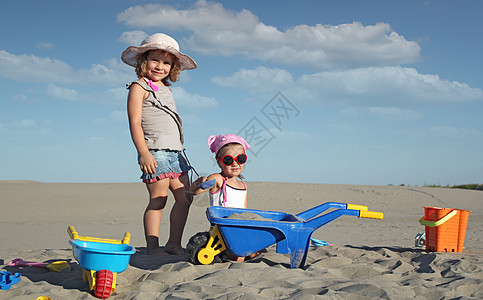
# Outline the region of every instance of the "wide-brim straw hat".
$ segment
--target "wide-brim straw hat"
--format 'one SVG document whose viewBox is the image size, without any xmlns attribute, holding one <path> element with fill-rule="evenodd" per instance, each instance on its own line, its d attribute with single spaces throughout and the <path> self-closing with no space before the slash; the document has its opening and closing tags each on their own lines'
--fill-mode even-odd
<svg viewBox="0 0 483 300">
<path fill-rule="evenodd" d="M 172 54 L 176 56 L 179 60 L 182 70 L 186 70 L 193 69 L 197 68 L 197 64 L 192 58 L 187 55 L 180 52 L 179 50 L 179 46 L 175 39 L 165 34 L 161 33 L 157 33 L 148 37 L 143 41 L 139 47 L 133 46 L 128 47 L 122 54 L 121 57 L 122 61 L 131 66 L 136 67 L 137 65 L 137 56 L 140 54 L 150 50 L 162 50 Z"/>
</svg>

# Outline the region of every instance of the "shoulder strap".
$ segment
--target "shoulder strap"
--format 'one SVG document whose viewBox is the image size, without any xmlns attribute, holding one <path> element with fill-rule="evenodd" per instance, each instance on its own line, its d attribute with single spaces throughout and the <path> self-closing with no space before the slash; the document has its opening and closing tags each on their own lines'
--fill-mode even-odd
<svg viewBox="0 0 483 300">
<path fill-rule="evenodd" d="M 227 193 L 226 189 L 227 179 L 229 178 L 225 177 L 224 176 L 222 188 L 223 196 L 223 206 L 226 207 L 227 197 Z"/>
<path fill-rule="evenodd" d="M 227 198 L 227 188 L 226 190 L 227 180 L 229 178 L 225 177 L 224 176 L 222 188 L 223 196 L 223 204 L 224 208 L 226 206 Z M 247 187 L 246 184 L 242 181 L 241 181 L 246 191 Z"/>
<path fill-rule="evenodd" d="M 158 91 L 159 89 L 160 88 L 151 82 L 153 81 L 145 77 L 143 77 L 143 78 L 147 84 L 148 85 L 155 91 Z"/>
</svg>

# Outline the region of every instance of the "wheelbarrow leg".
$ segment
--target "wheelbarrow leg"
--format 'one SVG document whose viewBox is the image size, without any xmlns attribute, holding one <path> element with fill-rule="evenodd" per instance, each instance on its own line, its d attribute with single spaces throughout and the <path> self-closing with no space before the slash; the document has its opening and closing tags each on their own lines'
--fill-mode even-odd
<svg viewBox="0 0 483 300">
<path fill-rule="evenodd" d="M 300 230 L 302 231 L 297 231 L 292 234 L 288 235 L 286 240 L 287 242 L 288 249 L 290 252 L 290 262 L 291 268 L 303 268 L 306 260 L 310 240 L 311 234 L 312 236 L 313 231 L 305 232 L 308 230 Z"/>
<path fill-rule="evenodd" d="M 277 243 L 276 248 L 276 253 L 283 254 L 288 254 L 290 252 L 288 248 L 288 243 L 286 238 Z"/>
</svg>

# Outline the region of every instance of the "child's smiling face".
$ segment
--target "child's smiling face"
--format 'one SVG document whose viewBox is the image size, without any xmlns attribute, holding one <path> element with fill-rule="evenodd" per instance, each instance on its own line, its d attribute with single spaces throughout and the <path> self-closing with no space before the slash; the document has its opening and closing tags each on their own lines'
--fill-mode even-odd
<svg viewBox="0 0 483 300">
<path fill-rule="evenodd" d="M 146 76 L 154 82 L 159 82 L 168 76 L 174 62 L 173 55 L 167 52 L 160 50 L 153 51 L 149 51 L 147 56 L 146 67 Z"/>
<path fill-rule="evenodd" d="M 225 165 L 222 161 L 223 157 L 227 155 L 231 156 L 232 158 L 236 158 L 239 154 L 245 154 L 245 151 L 242 145 L 238 144 L 230 144 L 220 150 L 217 157 L 217 162 L 222 171 L 223 175 L 229 177 L 236 177 L 241 174 L 244 168 L 244 164 L 240 164 L 234 159 L 232 164 L 229 166 Z"/>
</svg>

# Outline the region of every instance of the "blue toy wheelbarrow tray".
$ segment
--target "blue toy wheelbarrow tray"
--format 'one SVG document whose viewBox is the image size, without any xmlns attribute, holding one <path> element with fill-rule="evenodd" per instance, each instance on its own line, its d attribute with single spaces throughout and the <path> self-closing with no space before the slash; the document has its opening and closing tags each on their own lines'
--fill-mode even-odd
<svg viewBox="0 0 483 300">
<path fill-rule="evenodd" d="M 136 252 L 135 248 L 128 244 L 115 244 L 77 240 L 69 240 L 69 243 L 72 245 L 75 258 L 78 261 L 82 268 L 89 270 L 98 271 L 106 269 L 112 272 L 121 273 L 129 266 L 130 256 Z"/>
<path fill-rule="evenodd" d="M 277 253 L 290 254 L 290 260 L 291 268 L 303 267 L 306 258 L 312 232 L 343 215 L 348 215 L 363 218 L 383 219 L 383 213 L 368 211 L 367 207 L 345 203 L 328 202 L 295 215 L 279 212 L 211 206 L 206 211 L 207 218 L 211 225 L 217 227 L 227 247 L 234 255 L 243 257 L 277 243 Z M 259 216 L 260 218 L 251 219 L 233 218 L 233 214 L 251 213 Z M 320 214 L 330 208 L 336 209 L 322 215 Z"/>
</svg>

